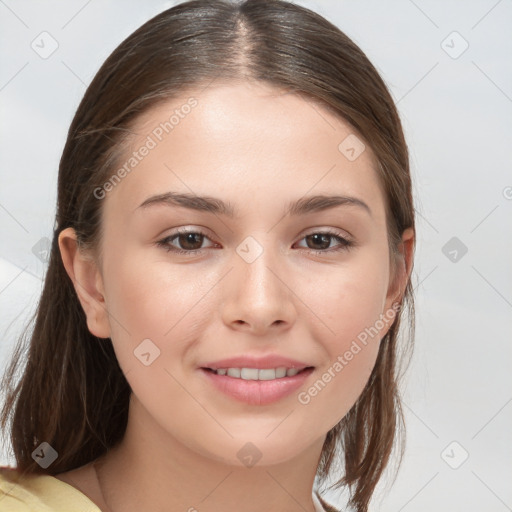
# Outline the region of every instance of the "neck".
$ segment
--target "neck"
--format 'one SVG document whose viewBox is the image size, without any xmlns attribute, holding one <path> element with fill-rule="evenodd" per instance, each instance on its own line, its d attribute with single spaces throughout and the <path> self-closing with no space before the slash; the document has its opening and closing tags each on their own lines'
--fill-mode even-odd
<svg viewBox="0 0 512 512">
<path fill-rule="evenodd" d="M 315 512 L 312 497 L 313 485 L 324 437 L 291 460 L 267 466 L 256 464 L 251 467 L 239 466 L 220 461 L 185 446 L 157 425 L 143 421 L 145 412 L 132 395 L 127 428 L 123 440 L 98 461 L 96 467 L 98 479 L 104 502 L 104 512 L 151 510 L 157 512 L 180 510 L 190 512 L 208 512 L 212 511 L 237 512 L 242 508 L 247 512 L 275 511 L 284 512 Z"/>
</svg>

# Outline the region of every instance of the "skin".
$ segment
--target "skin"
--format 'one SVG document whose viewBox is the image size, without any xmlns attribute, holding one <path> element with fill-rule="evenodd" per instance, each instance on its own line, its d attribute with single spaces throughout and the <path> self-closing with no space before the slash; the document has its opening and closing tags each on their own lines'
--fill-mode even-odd
<svg viewBox="0 0 512 512">
<path fill-rule="evenodd" d="M 311 492 L 326 433 L 344 417 L 361 393 L 374 366 L 380 341 L 392 324 L 387 323 L 307 405 L 299 403 L 296 392 L 266 407 L 243 404 L 214 390 L 197 368 L 203 363 L 237 355 L 279 353 L 316 367 L 300 391 L 308 390 L 366 328 L 370 327 L 401 297 L 410 274 L 414 235 L 411 229 L 404 232 L 394 280 L 387 239 L 384 196 L 375 170 L 376 159 L 368 145 L 358 158 L 350 162 L 337 147 L 355 129 L 312 101 L 259 83 L 242 82 L 197 89 L 144 113 L 137 121 L 127 158 L 140 147 L 155 127 L 194 95 L 199 104 L 104 198 L 101 258 L 93 259 L 77 250 L 75 232 L 69 227 L 58 236 L 63 262 L 86 314 L 89 331 L 100 338 L 111 338 L 119 362 L 133 391 L 126 434 L 121 443 L 101 458 L 100 477 L 105 503 L 92 464 L 56 476 L 83 491 L 104 511 L 172 510 L 239 511 L 242 503 L 245 511 L 314 511 Z M 233 219 L 222 215 L 163 205 L 137 208 L 147 197 L 169 191 L 217 197 L 232 204 L 238 214 Z M 309 194 L 352 195 L 369 205 L 371 216 L 361 207 L 347 205 L 295 217 L 286 214 L 283 204 Z M 155 243 L 175 233 L 177 227 L 200 228 L 207 236 L 195 240 L 174 238 L 171 245 L 183 249 L 203 248 L 201 255 L 185 256 L 170 252 Z M 134 350 L 147 337 L 160 349 L 160 355 L 147 367 L 134 354 Z M 325 244 L 304 237 L 330 229 L 356 242 L 356 246 L 334 252 L 340 241 L 328 236 Z M 262 457 L 252 468 L 244 467 L 236 454 L 248 441 L 256 446 Z M 249 264 L 235 250 L 250 235 L 264 251 Z"/>
</svg>

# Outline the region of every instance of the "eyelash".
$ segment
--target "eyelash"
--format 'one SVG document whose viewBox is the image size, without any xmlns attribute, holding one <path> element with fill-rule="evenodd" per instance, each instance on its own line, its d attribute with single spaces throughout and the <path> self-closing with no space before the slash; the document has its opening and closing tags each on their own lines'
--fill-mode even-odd
<svg viewBox="0 0 512 512">
<path fill-rule="evenodd" d="M 170 252 L 187 256 L 193 256 L 201 254 L 206 249 L 183 250 L 170 245 L 170 241 L 184 234 L 197 234 L 209 239 L 209 237 L 203 232 L 199 230 L 178 230 L 174 233 L 155 243 L 160 247 L 162 247 Z M 301 237 L 301 240 L 309 236 L 316 235 L 326 235 L 336 239 L 341 243 L 333 249 L 318 250 L 305 248 L 308 252 L 318 255 L 324 255 L 327 253 L 345 251 L 356 245 L 354 242 L 345 238 L 340 236 L 339 233 L 328 230 L 323 231 L 313 232 Z"/>
</svg>

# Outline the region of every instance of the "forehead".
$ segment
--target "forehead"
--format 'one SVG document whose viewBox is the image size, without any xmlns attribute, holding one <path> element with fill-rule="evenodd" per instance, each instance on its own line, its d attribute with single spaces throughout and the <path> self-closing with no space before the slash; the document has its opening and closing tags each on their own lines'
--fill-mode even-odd
<svg viewBox="0 0 512 512">
<path fill-rule="evenodd" d="M 336 191 L 364 197 L 379 209 L 383 202 L 380 184 L 376 171 L 376 159 L 369 146 L 349 123 L 308 97 L 259 83 L 242 82 L 191 89 L 170 100 L 162 102 L 140 115 L 134 123 L 128 145 L 116 169 L 124 167 L 123 180 L 107 195 L 109 207 L 124 207 L 132 211 L 148 196 L 173 190 L 203 195 L 224 196 L 241 210 L 284 198 L 292 199 L 307 193 L 323 193 Z"/>
</svg>

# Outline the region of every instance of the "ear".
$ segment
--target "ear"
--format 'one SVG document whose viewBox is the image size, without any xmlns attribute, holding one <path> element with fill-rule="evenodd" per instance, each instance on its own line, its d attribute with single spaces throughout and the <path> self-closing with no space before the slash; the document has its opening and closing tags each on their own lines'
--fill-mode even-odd
<svg viewBox="0 0 512 512">
<path fill-rule="evenodd" d="M 396 314 L 402 301 L 408 281 L 409 281 L 412 269 L 415 240 L 415 234 L 413 228 L 407 228 L 402 235 L 402 240 L 398 247 L 399 253 L 396 257 L 395 266 L 394 270 L 387 294 L 383 313 L 394 311 Z M 381 335 L 385 335 L 393 322 L 389 322 L 388 329 Z"/>
<path fill-rule="evenodd" d="M 58 242 L 61 255 L 65 269 L 72 282 L 87 319 L 87 325 L 90 332 L 95 336 L 102 338 L 110 338 L 110 328 L 104 295 L 103 280 L 100 272 L 94 259 L 89 255 L 80 250 L 78 246 L 76 233 L 73 228 L 65 228 L 59 235 Z"/>
</svg>

